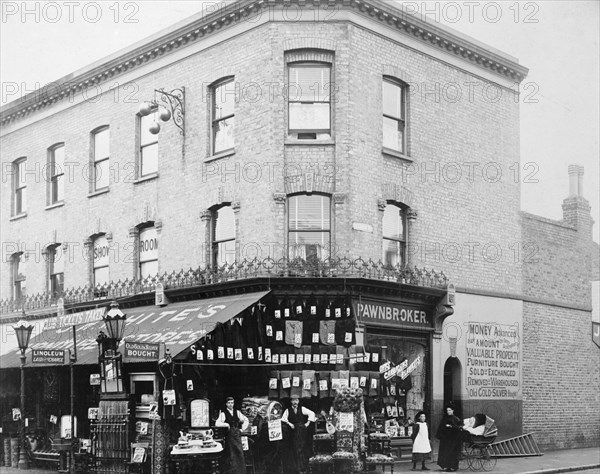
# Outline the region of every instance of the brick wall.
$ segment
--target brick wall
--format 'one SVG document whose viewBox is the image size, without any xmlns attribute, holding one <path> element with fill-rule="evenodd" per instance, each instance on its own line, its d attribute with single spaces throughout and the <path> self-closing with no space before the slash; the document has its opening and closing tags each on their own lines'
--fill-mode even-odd
<svg viewBox="0 0 600 474">
<path fill-rule="evenodd" d="M 335 175 L 335 191 L 346 195 L 335 207 L 335 251 L 341 256 L 381 259 L 381 213 L 376 206 L 386 186 L 404 185 L 415 197 L 411 205 L 419 214 L 411 230 L 410 264 L 444 271 L 457 286 L 518 291 L 520 287 L 520 264 L 508 247 L 519 240 L 518 208 L 519 198 L 518 183 L 511 179 L 509 167 L 518 160 L 518 106 L 511 91 L 485 83 L 477 77 L 350 23 L 275 22 L 252 29 L 159 69 L 146 69 L 143 75 L 93 100 L 76 104 L 2 137 L 3 164 L 25 155 L 32 170 L 46 163 L 46 149 L 57 141 L 65 142 L 66 161 L 73 163 L 74 175 L 67 180 L 64 206 L 46 211 L 46 184 L 38 172 L 28 185 L 28 216 L 10 223 L 10 178 L 2 182 L 2 208 L 3 260 L 15 245 L 30 250 L 54 242 L 68 242 L 69 259 L 65 263 L 65 287 L 76 287 L 88 284 L 88 268 L 83 241 L 96 232 L 111 232 L 116 249 L 110 267 L 110 279 L 122 280 L 133 276 L 133 240 L 128 230 L 150 218 L 162 222 L 159 238 L 159 272 L 171 272 L 203 265 L 206 248 L 201 211 L 224 201 L 240 201 L 238 247 L 241 258 L 282 254 L 285 228 L 284 208 L 272 196 L 285 191 L 284 174 L 314 170 Z M 333 144 L 322 146 L 285 145 L 286 104 L 281 90 L 285 76 L 285 50 L 310 45 L 333 49 L 336 93 L 333 108 Z M 186 123 L 185 154 L 179 130 L 171 122 L 163 123 L 159 138 L 159 178 L 134 184 L 136 114 L 141 102 L 153 97 L 153 88 L 171 88 L 186 87 Z M 411 163 L 381 154 L 382 74 L 394 74 L 411 85 L 408 125 Z M 227 75 L 234 75 L 241 95 L 235 110 L 235 155 L 206 162 L 209 152 L 209 108 L 206 91 L 209 84 Z M 108 193 L 88 198 L 89 183 L 82 174 L 90 156 L 90 131 L 101 125 L 110 125 L 113 179 Z M 45 278 L 38 265 L 28 264 L 26 271 L 28 294 L 45 291 Z M 2 264 L 2 298 L 10 295 L 7 264 Z M 484 100 L 481 91 L 484 84 L 501 94 L 497 101 Z M 352 230 L 352 223 L 366 223 L 374 227 L 372 234 Z M 462 100 L 453 100 L 447 85 L 459 84 Z M 475 175 L 470 180 L 464 162 L 475 162 Z M 472 99 L 464 83 L 477 82 Z M 409 177 L 402 165 L 412 165 Z M 436 93 L 428 94 L 421 91 L 438 88 Z M 503 176 L 494 179 L 498 169 Z"/>
<path fill-rule="evenodd" d="M 576 229 L 561 222 L 554 221 L 523 213 L 523 238 L 534 244 L 523 264 L 525 297 L 541 302 L 525 302 L 523 318 L 524 339 L 523 348 L 523 433 L 533 432 L 542 449 L 570 448 L 589 446 L 597 446 L 600 438 L 600 416 L 595 407 L 599 406 L 600 369 L 598 365 L 598 348 L 591 340 L 591 317 L 590 252 L 592 241 Z"/>
</svg>

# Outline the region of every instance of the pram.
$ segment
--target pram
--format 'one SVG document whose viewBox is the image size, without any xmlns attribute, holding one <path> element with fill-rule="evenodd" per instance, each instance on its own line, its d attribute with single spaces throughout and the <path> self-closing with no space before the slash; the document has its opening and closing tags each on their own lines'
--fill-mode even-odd
<svg viewBox="0 0 600 474">
<path fill-rule="evenodd" d="M 495 441 L 498 431 L 494 420 L 485 414 L 476 414 L 474 417 L 464 420 L 464 426 L 461 432 L 463 437 L 463 448 L 459 460 L 459 467 L 462 469 L 469 469 L 473 471 L 490 471 L 495 468 L 497 460 L 493 455 L 493 451 L 489 445 Z"/>
</svg>

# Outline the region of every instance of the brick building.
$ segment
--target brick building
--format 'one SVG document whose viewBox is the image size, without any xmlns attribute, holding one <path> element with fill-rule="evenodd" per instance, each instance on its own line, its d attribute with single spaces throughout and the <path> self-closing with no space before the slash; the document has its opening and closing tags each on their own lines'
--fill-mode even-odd
<svg viewBox="0 0 600 474">
<path fill-rule="evenodd" d="M 106 303 L 107 298 L 129 296 L 123 307 L 153 306 L 157 283 L 172 302 L 270 290 L 279 304 L 304 298 L 340 299 L 357 322 L 356 345 L 378 345 L 394 365 L 419 360 L 401 406 L 406 418 L 425 407 L 436 424 L 445 401 L 454 400 L 464 416 L 484 411 L 495 418 L 504 438 L 535 430 L 542 445 L 549 447 L 593 445 L 600 433 L 584 428 L 598 399 L 591 383 L 572 367 L 584 367 L 597 384 L 599 367 L 591 365 L 593 345 L 588 336 L 591 307 L 587 253 L 591 244 L 591 219 L 583 197 L 575 195 L 564 201 L 565 222 L 557 223 L 519 212 L 519 99 L 514 87 L 528 72 L 515 58 L 379 0 L 314 2 L 239 0 L 205 17 L 196 16 L 2 108 L 2 316 L 5 323 L 24 307 L 31 317 L 52 318 L 57 312 L 78 313 Z M 549 344 L 563 352 L 570 365 L 547 350 Z M 558 323 L 569 343 L 554 338 Z"/>
</svg>

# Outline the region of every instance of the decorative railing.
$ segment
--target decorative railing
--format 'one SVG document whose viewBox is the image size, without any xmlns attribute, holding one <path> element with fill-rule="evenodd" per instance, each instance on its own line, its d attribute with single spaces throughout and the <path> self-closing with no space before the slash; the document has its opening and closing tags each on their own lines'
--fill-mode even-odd
<svg viewBox="0 0 600 474">
<path fill-rule="evenodd" d="M 232 281 L 264 277 L 279 278 L 289 277 L 298 278 L 361 278 L 390 281 L 417 286 L 435 288 L 446 288 L 449 282 L 444 273 L 431 270 L 387 265 L 380 261 L 366 260 L 361 258 L 351 259 L 345 257 L 320 260 L 286 259 L 275 260 L 271 258 L 246 260 L 220 266 L 209 266 L 156 275 L 152 277 L 114 281 L 104 285 L 79 287 L 67 289 L 60 293 L 42 293 L 18 299 L 8 299 L 0 300 L 0 313 L 10 313 L 24 310 L 29 311 L 47 308 L 57 305 L 59 298 L 63 299 L 65 305 L 88 302 L 104 299 L 112 299 L 155 291 L 156 286 L 160 283 L 165 290 L 171 289 L 195 287 Z"/>
</svg>

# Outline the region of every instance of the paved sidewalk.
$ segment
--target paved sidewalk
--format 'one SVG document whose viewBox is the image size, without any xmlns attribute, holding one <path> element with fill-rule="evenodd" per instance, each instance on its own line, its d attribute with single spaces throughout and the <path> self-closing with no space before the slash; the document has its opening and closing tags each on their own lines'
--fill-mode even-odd
<svg viewBox="0 0 600 474">
<path fill-rule="evenodd" d="M 600 474 L 600 448 L 586 448 L 584 449 L 577 449 L 554 451 L 549 451 L 542 456 L 509 458 L 498 458 L 496 466 L 492 473 L 499 474 L 546 474 L 566 472 L 574 473 L 582 471 L 586 474 Z M 402 463 L 395 466 L 394 472 L 411 472 L 412 463 Z M 0 474 L 22 474 L 26 471 L 8 467 L 0 467 Z M 27 474 L 55 474 L 57 469 L 29 469 Z M 440 471 L 438 466 L 430 461 L 427 465 L 432 473 Z M 467 470 L 462 472 L 472 472 Z"/>
</svg>

